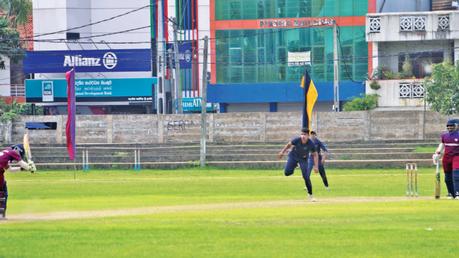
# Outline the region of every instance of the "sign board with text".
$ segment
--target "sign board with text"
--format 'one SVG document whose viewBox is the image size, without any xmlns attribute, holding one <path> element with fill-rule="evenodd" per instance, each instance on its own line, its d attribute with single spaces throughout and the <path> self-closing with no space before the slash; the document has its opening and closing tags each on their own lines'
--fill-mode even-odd
<svg viewBox="0 0 459 258">
<path fill-rule="evenodd" d="M 76 102 L 126 102 L 130 104 L 152 103 L 153 99 L 153 90 L 154 86 L 157 82 L 156 78 L 131 78 L 115 79 L 106 78 L 102 79 L 75 79 L 75 86 Z M 64 79 L 54 79 L 52 80 L 26 80 L 26 102 L 31 103 L 44 103 L 67 102 L 67 81 Z"/>
<path fill-rule="evenodd" d="M 198 97 L 194 98 L 182 98 L 182 108 L 183 112 L 201 112 L 201 106 L 202 108 L 201 101 L 202 103 L 202 98 Z M 212 103 L 206 103 L 206 108 L 207 112 L 211 112 L 215 111 L 214 106 Z"/>
<path fill-rule="evenodd" d="M 57 51 L 27 51 L 24 60 L 24 73 L 64 73 L 75 67 L 76 72 L 108 72 L 151 71 L 151 49 L 108 49 L 106 50 L 79 50 Z"/>
</svg>

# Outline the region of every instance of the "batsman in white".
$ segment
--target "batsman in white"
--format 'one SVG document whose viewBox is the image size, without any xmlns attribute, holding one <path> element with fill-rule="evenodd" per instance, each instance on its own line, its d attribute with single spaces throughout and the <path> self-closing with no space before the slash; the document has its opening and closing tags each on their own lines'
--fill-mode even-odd
<svg viewBox="0 0 459 258">
<path fill-rule="evenodd" d="M 22 144 L 17 144 L 3 150 L 0 154 L 0 219 L 5 219 L 6 211 L 7 207 L 8 193 L 7 183 L 3 174 L 7 171 L 12 172 L 16 172 L 21 171 L 21 169 L 29 171 L 33 173 L 36 171 L 36 167 L 33 161 L 28 161 L 24 159 L 25 153 L 24 148 Z M 16 162 L 20 167 L 11 167 L 9 163 Z"/>
</svg>

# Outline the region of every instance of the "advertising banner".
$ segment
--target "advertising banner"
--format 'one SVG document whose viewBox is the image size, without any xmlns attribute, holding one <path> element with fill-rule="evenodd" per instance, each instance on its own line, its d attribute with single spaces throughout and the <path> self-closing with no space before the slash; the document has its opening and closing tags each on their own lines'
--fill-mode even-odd
<svg viewBox="0 0 459 258">
<path fill-rule="evenodd" d="M 182 108 L 183 112 L 201 112 L 202 100 L 202 98 L 201 97 L 198 97 L 194 98 L 182 98 Z M 214 107 L 212 103 L 206 103 L 206 110 L 207 112 L 211 112 L 215 111 Z"/>
<path fill-rule="evenodd" d="M 192 43 L 188 41 L 186 42 L 181 42 L 178 44 L 179 48 L 179 55 L 180 69 L 191 69 L 192 65 Z M 169 54 L 169 48 L 172 53 L 175 53 L 174 52 L 174 44 L 170 43 L 166 44 L 166 48 Z M 173 58 L 172 62 L 172 68 L 175 68 L 175 61 Z M 169 65 L 169 56 L 167 56 L 167 60 Z M 173 57 L 173 54 L 171 56 Z"/>
<path fill-rule="evenodd" d="M 117 72 L 140 71 L 151 71 L 151 49 L 109 49 L 107 50 L 89 50 L 67 51 L 27 51 L 24 60 L 24 73 L 64 73 L 74 67 L 77 72 Z"/>
<path fill-rule="evenodd" d="M 311 60 L 310 55 L 310 51 L 305 51 L 307 52 L 288 52 L 288 66 L 303 66 L 311 63 L 310 60 Z"/>
<path fill-rule="evenodd" d="M 157 82 L 157 78 L 133 78 L 113 79 L 106 78 L 102 79 L 75 79 L 75 85 L 76 103 L 87 102 L 127 102 L 131 104 L 153 103 L 153 87 Z M 26 103 L 46 103 L 67 102 L 67 84 L 65 79 L 55 79 L 53 80 L 26 80 Z"/>
</svg>

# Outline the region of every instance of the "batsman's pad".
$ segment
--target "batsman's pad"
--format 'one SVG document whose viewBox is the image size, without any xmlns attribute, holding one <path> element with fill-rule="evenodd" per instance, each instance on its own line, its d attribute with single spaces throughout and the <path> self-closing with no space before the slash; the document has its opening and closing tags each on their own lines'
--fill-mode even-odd
<svg viewBox="0 0 459 258">
<path fill-rule="evenodd" d="M 0 217 L 4 218 L 5 217 L 6 207 L 6 197 L 4 191 L 0 190 Z"/>
</svg>

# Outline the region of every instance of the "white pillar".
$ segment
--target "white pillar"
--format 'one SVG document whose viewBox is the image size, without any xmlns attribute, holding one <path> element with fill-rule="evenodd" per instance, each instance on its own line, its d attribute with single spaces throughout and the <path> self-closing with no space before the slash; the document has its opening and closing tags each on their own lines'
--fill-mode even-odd
<svg viewBox="0 0 459 258">
<path fill-rule="evenodd" d="M 374 73 L 379 65 L 379 57 L 378 59 L 379 53 L 377 52 L 379 52 L 378 48 L 379 46 L 377 42 L 373 42 L 371 43 L 372 45 L 372 69 L 373 73 Z M 371 76 L 370 74 L 369 76 Z"/>
</svg>

